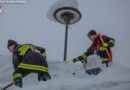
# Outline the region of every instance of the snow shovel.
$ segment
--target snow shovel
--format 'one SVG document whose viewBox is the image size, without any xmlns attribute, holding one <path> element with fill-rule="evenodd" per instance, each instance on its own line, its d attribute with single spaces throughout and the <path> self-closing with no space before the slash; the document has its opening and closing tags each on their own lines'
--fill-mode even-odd
<svg viewBox="0 0 130 90">
<path fill-rule="evenodd" d="M 15 83 L 13 82 L 7 85 L 3 88 L 1 88 L 1 90 L 5 90 L 10 87 Z M 24 76 L 23 77 L 23 78 L 29 75 L 31 73 L 29 73 Z"/>
<path fill-rule="evenodd" d="M 97 75 L 102 71 L 101 68 L 97 67 L 98 68 L 88 69 L 87 71 L 87 67 L 85 62 L 83 62 L 83 67 L 85 71 L 85 73 L 87 73 L 89 75 Z"/>
<path fill-rule="evenodd" d="M 86 73 L 89 75 L 97 75 L 103 70 L 99 67 L 95 68 L 86 70 Z"/>
</svg>

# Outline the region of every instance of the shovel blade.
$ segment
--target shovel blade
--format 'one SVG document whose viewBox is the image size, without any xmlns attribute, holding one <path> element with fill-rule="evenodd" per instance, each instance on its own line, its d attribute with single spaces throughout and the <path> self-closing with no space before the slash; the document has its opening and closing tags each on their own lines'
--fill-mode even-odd
<svg viewBox="0 0 130 90">
<path fill-rule="evenodd" d="M 86 70 L 86 73 L 89 75 L 98 75 L 102 70 L 102 69 L 98 67 L 96 68 Z"/>
</svg>

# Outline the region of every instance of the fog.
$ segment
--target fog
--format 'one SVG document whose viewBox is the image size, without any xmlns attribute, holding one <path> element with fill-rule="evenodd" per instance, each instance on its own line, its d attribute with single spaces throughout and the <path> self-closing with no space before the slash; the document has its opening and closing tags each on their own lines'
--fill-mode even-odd
<svg viewBox="0 0 130 90">
<path fill-rule="evenodd" d="M 0 50 L 0 54 L 5 55 L 9 55 L 10 54 L 8 50 L 7 49 L 7 43 L 8 39 L 12 39 L 17 41 L 19 44 L 32 43 L 32 44 L 46 48 L 47 52 L 47 58 L 50 60 L 58 60 L 62 61 L 63 60 L 64 48 L 65 26 L 59 23 L 55 23 L 51 21 L 47 18 L 47 15 L 48 11 L 53 4 L 59 0 L 25 0 L 28 1 L 24 4 L 0 4 L 2 6 L 3 12 L 0 16 L 0 45 L 1 49 Z M 114 48 L 112 48 L 113 54 L 113 61 L 119 62 L 126 66 L 130 67 L 129 65 L 130 61 L 129 60 L 130 42 L 129 38 L 130 30 L 130 0 L 78 0 L 79 4 L 79 10 L 80 10 L 82 14 L 82 18 L 79 22 L 75 24 L 70 26 L 69 31 L 68 49 L 67 60 L 70 60 L 80 55 L 87 50 L 91 43 L 91 41 L 87 38 L 87 34 L 89 30 L 94 29 L 99 33 L 99 32 L 104 35 L 110 36 L 116 40 L 116 44 Z"/>
</svg>

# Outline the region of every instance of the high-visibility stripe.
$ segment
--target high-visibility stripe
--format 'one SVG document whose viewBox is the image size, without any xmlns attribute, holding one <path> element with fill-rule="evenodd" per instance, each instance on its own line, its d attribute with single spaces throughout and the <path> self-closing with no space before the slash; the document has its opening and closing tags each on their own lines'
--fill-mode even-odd
<svg viewBox="0 0 130 90">
<path fill-rule="evenodd" d="M 20 64 L 18 67 L 23 68 L 35 70 L 38 70 L 48 72 L 48 68 L 43 66 L 33 65 L 21 63 Z"/>
<path fill-rule="evenodd" d="M 43 68 L 39 67 L 35 67 L 22 65 L 18 65 L 24 67 L 29 67 L 39 69 L 49 70 L 47 69 L 45 69 L 42 67 Z"/>
<path fill-rule="evenodd" d="M 41 54 L 45 57 L 46 56 L 46 52 L 44 52 Z"/>
<path fill-rule="evenodd" d="M 85 54 L 86 53 L 82 54 L 83 59 L 86 60 L 87 59 L 87 55 Z"/>
<path fill-rule="evenodd" d="M 21 65 L 33 67 L 40 67 L 38 68 L 48 69 L 48 68 L 43 66 L 33 65 L 21 63 L 18 65 Z"/>
<path fill-rule="evenodd" d="M 26 52 L 29 48 L 30 47 L 25 47 L 24 52 L 23 50 L 23 54 L 24 56 Z"/>
<path fill-rule="evenodd" d="M 21 49 L 22 53 L 21 51 L 20 55 L 24 55 L 25 53 L 28 49 L 26 46 L 22 51 Z"/>
<path fill-rule="evenodd" d="M 48 72 L 48 70 L 40 69 L 41 68 L 36 68 L 24 66 L 18 66 L 18 67 L 26 69 L 35 70 L 39 71 Z"/>
<path fill-rule="evenodd" d="M 113 40 L 109 40 L 109 43 L 112 43 L 114 47 L 115 44 L 115 41 Z"/>
<path fill-rule="evenodd" d="M 13 79 L 18 78 L 18 77 L 22 78 L 22 74 L 21 73 L 17 73 L 13 75 Z"/>
<path fill-rule="evenodd" d="M 25 54 L 28 50 L 28 49 L 32 48 L 37 49 L 32 45 L 24 45 L 22 46 L 17 50 L 20 51 L 20 56 L 24 56 Z"/>
<path fill-rule="evenodd" d="M 101 58 L 102 61 L 108 61 L 108 58 Z"/>
</svg>

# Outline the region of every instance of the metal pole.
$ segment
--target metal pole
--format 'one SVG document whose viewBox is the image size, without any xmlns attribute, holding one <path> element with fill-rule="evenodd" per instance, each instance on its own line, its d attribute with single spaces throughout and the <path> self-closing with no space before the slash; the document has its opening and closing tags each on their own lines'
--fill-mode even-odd
<svg viewBox="0 0 130 90">
<path fill-rule="evenodd" d="M 64 52 L 64 61 L 66 61 L 67 55 L 67 48 L 68 36 L 68 20 L 66 23 L 66 28 L 65 35 L 65 39 Z"/>
</svg>

